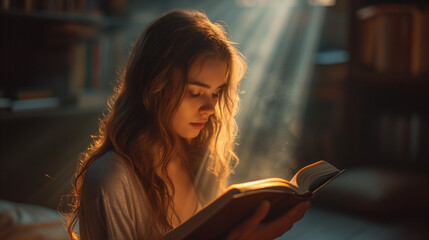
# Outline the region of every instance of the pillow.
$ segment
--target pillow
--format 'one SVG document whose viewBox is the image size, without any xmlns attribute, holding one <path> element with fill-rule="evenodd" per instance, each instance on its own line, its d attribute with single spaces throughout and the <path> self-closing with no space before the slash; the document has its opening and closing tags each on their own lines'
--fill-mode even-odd
<svg viewBox="0 0 429 240">
<path fill-rule="evenodd" d="M 63 223 L 63 218 L 55 211 L 51 209 L 39 206 L 27 204 L 8 202 L 10 201 L 0 200 L 0 239 L 14 240 L 18 239 L 22 240 L 43 239 L 49 240 L 60 239 L 69 239 L 67 232 Z"/>
<path fill-rule="evenodd" d="M 408 216 L 427 215 L 429 208 L 429 194 L 427 193 L 429 180 L 427 175 L 371 168 L 356 168 L 346 170 L 343 174 L 318 192 L 316 194 L 314 201 L 317 204 L 361 214 L 372 217 L 388 218 Z"/>
</svg>

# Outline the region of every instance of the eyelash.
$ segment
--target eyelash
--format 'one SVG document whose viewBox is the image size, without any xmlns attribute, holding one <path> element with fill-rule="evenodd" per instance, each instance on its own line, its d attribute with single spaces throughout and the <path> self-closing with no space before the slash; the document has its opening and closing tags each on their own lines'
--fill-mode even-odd
<svg viewBox="0 0 429 240">
<path fill-rule="evenodd" d="M 193 97 L 198 97 L 202 95 L 203 93 L 202 92 L 196 93 L 189 92 L 189 94 Z M 218 96 L 219 98 L 220 93 L 221 92 L 214 94 L 212 94 L 212 96 L 217 98 Z"/>
<path fill-rule="evenodd" d="M 193 97 L 198 97 L 204 93 L 199 92 L 197 93 L 189 92 L 189 94 Z"/>
</svg>

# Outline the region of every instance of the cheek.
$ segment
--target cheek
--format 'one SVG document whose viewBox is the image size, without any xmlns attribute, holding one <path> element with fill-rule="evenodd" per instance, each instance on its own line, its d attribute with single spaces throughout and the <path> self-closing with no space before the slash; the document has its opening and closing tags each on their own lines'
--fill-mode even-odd
<svg viewBox="0 0 429 240">
<path fill-rule="evenodd" d="M 172 123 L 175 133 L 184 138 L 193 138 L 197 136 L 199 132 L 199 131 L 193 128 L 190 124 L 192 122 L 196 120 L 197 120 L 198 109 L 196 103 L 195 105 L 195 101 L 191 101 L 193 100 L 192 98 L 190 102 L 189 100 L 184 100 L 180 105 L 176 113 L 174 114 L 173 119 L 173 123 Z"/>
<path fill-rule="evenodd" d="M 185 99 L 180 105 L 175 115 L 173 120 L 176 126 L 184 124 L 192 118 L 193 114 L 192 115 L 193 110 L 191 101 Z"/>
<path fill-rule="evenodd" d="M 179 109 L 180 110 L 182 115 L 185 116 L 191 117 L 195 115 L 198 110 L 199 102 L 198 104 L 198 99 L 185 99 L 180 106 Z"/>
</svg>

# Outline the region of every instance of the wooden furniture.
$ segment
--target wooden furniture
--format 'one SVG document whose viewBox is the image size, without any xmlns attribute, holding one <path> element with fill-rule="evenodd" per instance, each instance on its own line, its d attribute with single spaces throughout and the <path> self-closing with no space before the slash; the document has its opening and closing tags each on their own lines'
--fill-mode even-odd
<svg viewBox="0 0 429 240">
<path fill-rule="evenodd" d="M 78 163 L 79 153 L 83 152 L 90 142 L 91 136 L 98 132 L 98 120 L 106 106 L 107 98 L 112 92 L 117 76 L 127 59 L 131 41 L 127 37 L 127 30 L 136 23 L 131 21 L 120 8 L 115 10 L 108 7 L 108 1 L 103 1 L 103 5 L 97 5 L 95 1 L 2 1 L 0 12 L 0 187 L 0 199 L 35 204 L 52 208 L 56 208 L 62 196 L 71 190 L 72 178 Z M 132 40 L 136 37 L 133 33 Z"/>
<path fill-rule="evenodd" d="M 350 24 L 350 79 L 347 87 L 346 126 L 345 138 L 348 142 L 344 158 L 350 160 L 351 165 L 367 165 L 391 168 L 422 170 L 427 172 L 429 164 L 429 105 L 429 17 L 428 6 L 422 1 L 363 1 L 351 1 Z"/>
</svg>

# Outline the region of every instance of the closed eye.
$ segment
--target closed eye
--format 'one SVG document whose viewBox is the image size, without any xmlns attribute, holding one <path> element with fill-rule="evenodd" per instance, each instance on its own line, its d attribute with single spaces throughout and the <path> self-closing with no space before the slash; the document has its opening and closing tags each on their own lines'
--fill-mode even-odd
<svg viewBox="0 0 429 240">
<path fill-rule="evenodd" d="M 198 97 L 204 94 L 205 92 L 205 90 L 198 87 L 196 88 L 193 87 L 193 88 L 188 89 L 189 95 L 192 97 Z"/>
<path fill-rule="evenodd" d="M 223 89 L 223 86 L 220 87 L 216 90 L 218 91 L 213 92 L 212 96 L 213 95 L 215 97 L 219 97 L 219 96 L 221 93 Z"/>
<path fill-rule="evenodd" d="M 193 97 L 197 97 L 202 95 L 203 94 L 199 92 L 193 93 L 195 92 L 189 92 L 189 94 Z"/>
<path fill-rule="evenodd" d="M 202 90 L 198 88 L 194 89 L 195 88 L 190 88 L 188 92 L 191 97 L 198 97 L 205 94 L 207 91 L 207 93 L 210 91 L 204 90 Z M 214 98 L 218 98 L 220 95 L 223 89 L 223 86 L 221 86 L 212 93 L 212 97 Z"/>
</svg>

